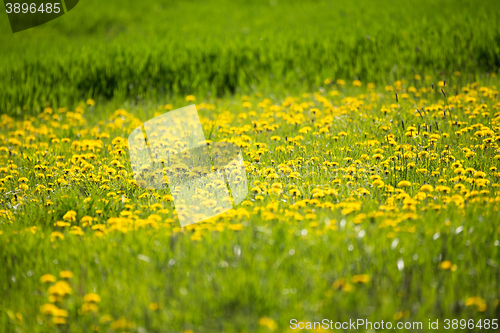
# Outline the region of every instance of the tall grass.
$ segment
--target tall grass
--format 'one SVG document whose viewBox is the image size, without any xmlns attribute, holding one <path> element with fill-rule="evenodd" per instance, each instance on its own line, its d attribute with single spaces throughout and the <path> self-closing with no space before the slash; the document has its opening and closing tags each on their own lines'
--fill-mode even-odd
<svg viewBox="0 0 500 333">
<path fill-rule="evenodd" d="M 397 79 L 425 73 L 434 73 L 444 79 L 456 70 L 474 80 L 481 73 L 499 70 L 500 64 L 500 27 L 496 23 L 500 17 L 500 3 L 487 0 L 479 4 L 469 1 L 410 1 L 405 3 L 360 1 L 355 3 L 322 1 L 311 3 L 298 2 L 230 1 L 137 3 L 130 0 L 104 4 L 96 1 L 85 1 L 67 15 L 40 27 L 16 34 L 11 33 L 6 22 L 2 22 L 0 43 L 6 46 L 0 52 L 3 61 L 0 66 L 0 109 L 2 113 L 21 114 L 36 112 L 45 106 L 70 106 L 88 98 L 122 101 L 164 100 L 176 95 L 199 94 L 217 96 L 248 91 L 281 89 L 299 91 L 317 86 L 327 77 L 352 79 L 358 78 L 366 82 L 390 83 Z"/>
</svg>

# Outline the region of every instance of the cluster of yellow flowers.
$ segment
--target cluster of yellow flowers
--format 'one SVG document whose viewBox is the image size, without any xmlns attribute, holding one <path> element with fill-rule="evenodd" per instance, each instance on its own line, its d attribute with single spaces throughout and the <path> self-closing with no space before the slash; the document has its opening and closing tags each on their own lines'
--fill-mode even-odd
<svg viewBox="0 0 500 333">
<path fill-rule="evenodd" d="M 243 150 L 250 194 L 238 207 L 203 222 L 182 228 L 178 226 L 172 195 L 168 190 L 148 191 L 137 186 L 130 166 L 127 134 L 142 123 L 138 117 L 123 109 L 116 110 L 107 119 L 96 119 L 83 104 L 74 110 L 46 108 L 39 116 L 15 119 L 5 115 L 0 116 L 0 234 L 38 233 L 48 226 L 53 246 L 63 246 L 67 237 L 104 237 L 109 234 L 131 232 L 141 229 L 170 234 L 185 233 L 198 242 L 211 232 L 239 232 L 253 221 L 298 225 L 305 230 L 302 237 L 319 236 L 339 229 L 345 221 L 357 225 L 376 223 L 392 239 L 399 233 L 416 233 L 416 221 L 429 212 L 439 213 L 448 209 L 461 216 L 479 207 L 485 214 L 500 209 L 500 104 L 496 85 L 482 86 L 476 83 L 460 87 L 447 85 L 443 80 L 433 89 L 419 76 L 410 82 L 399 81 L 385 87 L 385 93 L 376 92 L 374 83 L 368 83 L 363 93 L 355 94 L 364 83 L 356 79 L 350 88 L 344 80 L 325 80 L 325 86 L 318 91 L 282 99 L 244 96 L 234 110 L 221 109 L 215 103 L 205 102 L 197 105 L 205 133 L 212 133 L 207 143 L 222 141 L 233 143 Z M 53 323 L 64 324 L 68 317 L 67 311 L 57 305 L 73 292 L 68 282 L 72 274 L 61 272 L 62 281 L 45 274 L 41 281 L 53 284 L 47 290 L 49 302 L 42 307 L 42 313 L 52 316 Z M 350 280 L 342 279 L 335 282 L 333 289 L 348 291 L 356 284 L 369 282 L 370 275 L 356 275 Z M 80 312 L 93 313 L 98 310 L 99 295 L 87 294 Z M 200 204 L 216 212 L 221 209 L 216 201 L 206 197 Z M 439 265 L 440 270 L 454 272 L 458 266 L 444 259 Z M 478 297 L 467 300 L 467 305 L 476 305 L 479 311 L 484 311 L 485 305 Z M 447 220 L 445 225 L 437 223 L 427 232 L 433 234 L 454 222 Z M 158 106 L 154 117 L 174 108 L 171 104 Z M 272 319 L 263 318 L 259 325 L 275 328 Z M 131 327 L 131 323 L 118 319 L 116 327 Z M 186 96 L 186 102 L 196 102 L 196 96 Z M 32 211 L 39 216 L 28 225 Z M 215 183 L 208 186 L 224 186 Z"/>
<path fill-rule="evenodd" d="M 51 323 L 57 325 L 67 325 L 70 318 L 70 313 L 63 307 L 68 303 L 68 299 L 73 293 L 73 289 L 70 284 L 70 280 L 74 277 L 72 271 L 62 271 L 58 274 L 62 280 L 58 280 L 53 274 L 45 274 L 40 277 L 40 281 L 45 284 L 50 284 L 47 290 L 48 302 L 44 304 L 39 308 L 42 315 L 49 318 Z M 101 301 L 101 297 L 94 292 L 83 295 L 83 303 L 78 310 L 78 315 L 97 314 L 99 309 L 98 305 Z M 99 324 L 109 325 L 114 329 L 130 329 L 136 327 L 133 323 L 122 317 L 115 320 L 109 314 L 105 314 L 99 317 Z M 38 321 L 43 323 L 44 317 L 39 317 Z M 22 315 L 18 314 L 17 318 L 22 321 Z M 92 327 L 98 330 L 97 325 Z"/>
<path fill-rule="evenodd" d="M 314 208 L 340 209 L 343 215 L 360 211 L 365 200 L 376 198 L 379 202 L 379 214 L 372 212 L 370 218 L 386 217 L 394 212 L 401 212 L 400 216 L 418 212 L 418 208 L 440 210 L 452 202 L 460 209 L 467 203 L 496 204 L 500 199 L 497 195 L 499 173 L 497 169 L 500 153 L 497 143 L 500 139 L 500 103 L 495 101 L 498 93 L 495 87 L 480 87 L 476 84 L 467 85 L 452 96 L 436 100 L 430 106 L 428 98 L 435 97 L 435 91 L 428 87 L 414 88 L 399 80 L 384 90 L 399 92 L 399 103 L 373 91 L 374 85 L 368 83 L 368 94 L 346 96 L 338 90 L 345 85 L 345 81 L 325 80 L 332 90 L 285 98 L 280 105 L 266 97 L 255 106 L 247 95 L 242 97 L 241 112 L 220 111 L 215 119 L 201 118 L 206 131 L 217 124 L 219 137 L 243 148 L 246 156 L 245 168 L 251 179 L 251 196 L 243 202 L 240 215 L 258 214 L 265 220 L 294 217 L 311 219 Z M 77 235 L 83 235 L 82 227 L 101 232 L 110 229 L 125 231 L 143 226 L 156 227 L 163 223 L 172 224 L 175 215 L 171 195 L 137 190 L 133 176 L 128 166 L 127 141 L 121 136 L 142 122 L 123 108 L 114 112 L 109 119 L 89 128 L 84 105 L 72 112 L 62 108 L 55 110 L 47 107 L 37 119 L 16 120 L 4 115 L 0 118 L 2 127 L 8 129 L 0 134 L 0 157 L 4 165 L 0 170 L 0 191 L 6 193 L 10 204 L 38 204 L 54 216 L 54 194 L 62 189 L 91 184 L 106 193 L 101 198 L 87 197 L 79 204 L 88 215 L 79 215 L 76 210 L 70 210 L 54 222 L 53 240 L 64 239 L 64 228 Z M 13 223 L 15 209 L 2 209 L 0 217 Z M 212 103 L 200 103 L 197 109 L 213 111 L 217 108 Z M 222 209 L 212 200 L 204 200 L 202 204 L 216 211 Z M 121 207 L 119 217 L 108 216 L 110 206 Z M 404 115 L 408 123 L 393 121 L 397 113 Z M 161 106 L 156 114 L 172 109 L 172 105 Z M 259 201 L 264 201 L 267 208 L 277 206 L 273 209 L 262 210 Z M 134 198 L 143 199 L 143 206 L 130 201 Z M 411 111 L 404 109 L 403 103 L 415 105 Z M 366 214 L 356 217 L 358 222 L 366 219 Z M 158 213 L 148 217 L 146 210 Z M 191 94 L 185 101 L 196 101 Z M 360 86 L 361 82 L 355 81 L 352 86 Z M 294 215 L 286 211 L 298 210 Z M 441 81 L 437 86 L 446 87 Z M 285 214 L 274 214 L 276 210 Z"/>
<path fill-rule="evenodd" d="M 73 290 L 67 281 L 73 278 L 73 273 L 69 271 L 60 271 L 59 276 L 63 279 L 58 281 L 54 275 L 48 274 L 43 275 L 40 279 L 42 283 L 51 283 L 47 291 L 49 303 L 42 305 L 40 309 L 41 313 L 45 315 L 50 316 L 53 323 L 58 325 L 62 324 L 66 324 L 69 315 L 68 311 L 62 308 L 65 298 L 73 293 Z"/>
<path fill-rule="evenodd" d="M 497 91 L 493 88 L 473 84 L 462 88 L 462 92 L 428 105 L 425 96 L 435 93 L 410 86 L 403 92 L 403 82 L 398 81 L 388 90 L 401 91 L 399 99 L 416 104 L 416 111 L 404 111 L 400 103 L 380 103 L 385 99 L 375 92 L 353 96 L 342 96 L 335 88 L 326 95 L 320 92 L 285 98 L 280 106 L 267 97 L 257 104 L 257 112 L 247 96 L 243 96 L 242 109 L 247 111 L 238 113 L 222 111 L 216 120 L 220 134 L 225 140 L 243 147 L 247 156 L 246 171 L 252 175 L 254 200 L 262 200 L 268 195 L 320 198 L 338 196 L 338 187 L 349 187 L 349 197 L 374 195 L 382 190 L 387 197 L 386 208 L 406 199 L 406 207 L 410 209 L 426 198 L 433 198 L 427 207 L 438 209 L 451 202 L 495 200 L 490 192 L 498 187 L 496 180 L 500 175 L 496 165 L 500 155 L 497 151 L 499 136 L 498 115 L 499 103 L 487 104 L 494 101 Z M 83 107 L 79 107 L 74 111 L 45 109 L 38 122 L 33 118 L 21 122 L 2 115 L 2 127 L 12 130 L 0 135 L 2 158 L 5 166 L 0 169 L 0 191 L 16 193 L 13 201 L 22 201 L 26 193 L 52 194 L 55 187 L 67 187 L 89 181 L 98 185 L 98 189 L 109 191 L 98 205 L 89 197 L 83 203 L 103 207 L 112 201 L 126 203 L 130 201 L 130 190 L 113 191 L 111 184 L 125 182 L 132 186 L 136 184 L 127 165 L 127 141 L 121 136 L 111 137 L 113 133 L 123 133 L 141 123 L 139 119 L 122 109 L 112 114 L 108 122 L 88 129 Z M 387 114 L 393 112 L 413 113 L 413 124 L 395 124 Z M 55 226 L 64 227 L 75 221 L 77 216 L 69 211 Z M 148 206 L 150 210 L 159 210 L 168 215 L 168 210 L 158 201 Z M 371 125 L 363 127 L 364 133 L 348 128 L 350 123 L 359 127 L 369 120 Z M 216 107 L 209 103 L 201 103 L 197 108 L 212 110 Z M 58 137 L 75 128 L 73 134 L 80 138 Z M 154 194 L 144 191 L 138 198 L 154 198 Z M 32 166 L 32 169 L 23 167 L 23 175 L 18 170 L 19 164 Z M 214 120 L 203 119 L 205 127 L 213 125 Z M 269 142 L 260 142 L 276 131 L 282 135 L 271 135 Z M 11 216 L 12 210 L 2 210 L 2 216 Z M 410 197 L 416 185 L 421 191 Z M 72 233 L 80 234 L 81 230 L 73 226 Z M 243 206 L 252 206 L 254 201 L 249 199 Z M 49 207 L 54 203 L 49 199 L 44 204 Z M 99 216 L 103 209 L 95 209 L 94 213 Z M 185 100 L 194 101 L 195 96 L 188 96 Z M 481 154 L 481 163 L 477 163 L 477 154 Z M 172 105 L 166 105 L 162 110 L 172 109 Z M 63 238 L 62 234 L 54 234 L 54 238 Z M 205 205 L 213 204 L 210 200 L 206 200 Z M 450 198 L 441 194 L 454 194 Z M 353 85 L 361 85 L 356 80 Z M 341 86 L 346 82 L 336 82 Z M 487 160 L 485 153 L 491 154 Z"/>
</svg>

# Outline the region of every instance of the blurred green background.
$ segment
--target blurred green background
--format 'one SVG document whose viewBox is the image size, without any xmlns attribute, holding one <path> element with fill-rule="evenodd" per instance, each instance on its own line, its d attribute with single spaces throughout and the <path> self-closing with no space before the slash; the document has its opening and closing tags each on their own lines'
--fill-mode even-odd
<svg viewBox="0 0 500 333">
<path fill-rule="evenodd" d="M 0 15 L 0 92 L 0 111 L 9 114 L 35 113 L 46 105 L 70 107 L 89 98 L 120 102 L 164 101 L 178 95 L 199 94 L 206 96 L 221 96 L 234 92 L 277 91 L 293 92 L 317 87 L 326 77 L 387 83 L 416 74 L 438 75 L 442 79 L 458 70 L 472 79 L 486 72 L 497 71 L 500 66 L 500 2 L 495 0 L 473 1 L 458 0 L 358 1 L 209 0 L 205 1 L 110 1 L 84 0 L 64 16 L 36 28 L 13 34 L 6 15 Z"/>
</svg>

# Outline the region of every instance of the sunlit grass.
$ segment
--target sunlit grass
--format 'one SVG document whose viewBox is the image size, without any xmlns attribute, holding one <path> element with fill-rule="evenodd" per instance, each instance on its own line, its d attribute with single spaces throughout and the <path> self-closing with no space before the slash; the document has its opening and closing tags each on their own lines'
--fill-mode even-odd
<svg viewBox="0 0 500 333">
<path fill-rule="evenodd" d="M 447 0 L 407 0 L 404 6 L 388 0 L 370 1 L 354 1 L 253 0 L 167 1 L 141 2 L 132 0 L 110 1 L 86 0 L 69 13 L 44 25 L 16 34 L 11 34 L 6 15 L 0 17 L 0 55 L 0 111 L 11 115 L 36 114 L 46 106 L 74 108 L 80 101 L 92 98 L 100 102 L 110 100 L 140 104 L 151 101 L 168 103 L 172 97 L 189 95 L 220 97 L 235 93 L 246 93 L 267 90 L 274 94 L 284 91 L 295 93 L 314 90 L 327 77 L 357 79 L 383 86 L 400 79 L 426 74 L 439 75 L 440 80 L 450 79 L 455 71 L 461 71 L 462 85 L 476 80 L 485 72 L 498 72 L 500 65 L 500 2 L 496 0 L 469 1 Z"/>
<path fill-rule="evenodd" d="M 105 108 L 91 100 L 72 110 L 46 108 L 40 115 L 21 118 L 1 117 L 0 146 L 0 238 L 1 282 L 0 325 L 11 331 L 45 332 L 55 329 L 74 332 L 102 331 L 249 332 L 288 331 L 290 319 L 305 320 L 365 318 L 375 321 L 426 321 L 430 319 L 494 319 L 499 310 L 498 273 L 500 220 L 499 216 L 500 104 L 498 100 L 498 80 L 494 74 L 481 82 L 462 85 L 458 71 L 447 83 L 424 76 L 380 86 L 369 82 L 325 79 L 321 88 L 310 93 L 279 97 L 264 93 L 214 100 L 192 95 L 144 110 Z M 180 229 L 169 191 L 149 191 L 136 187 L 128 160 L 127 135 L 147 118 L 196 102 L 206 134 L 212 141 L 225 140 L 238 144 L 243 151 L 249 183 L 249 195 L 242 204 L 222 216 Z"/>
</svg>

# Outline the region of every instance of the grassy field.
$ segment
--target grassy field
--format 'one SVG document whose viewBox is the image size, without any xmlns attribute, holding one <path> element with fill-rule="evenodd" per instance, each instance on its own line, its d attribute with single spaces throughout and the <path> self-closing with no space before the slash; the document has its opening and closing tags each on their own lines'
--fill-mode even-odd
<svg viewBox="0 0 500 333">
<path fill-rule="evenodd" d="M 166 103 L 176 95 L 197 94 L 221 97 L 238 91 L 242 93 L 266 90 L 270 93 L 312 91 L 328 77 L 339 78 L 391 85 L 396 80 L 425 74 L 438 76 L 442 81 L 458 70 L 470 83 L 486 72 L 496 72 L 500 66 L 500 3 L 494 0 L 476 1 L 447 0 L 441 1 L 377 1 L 377 5 L 370 1 L 243 1 L 171 1 L 139 2 L 130 0 L 101 2 L 96 0 L 87 0 L 75 10 L 43 26 L 16 34 L 11 33 L 6 15 L 0 16 L 0 38 L 2 62 L 0 66 L 0 108 L 10 114 L 38 113 L 48 103 L 53 107 L 73 107 L 86 98 L 142 103 L 150 101 Z"/>
<path fill-rule="evenodd" d="M 7 332 L 292 332 L 290 321 L 344 321 L 363 319 L 373 322 L 407 323 L 422 322 L 424 329 L 406 329 L 410 332 L 428 331 L 428 320 L 439 321 L 439 331 L 495 331 L 493 321 L 500 318 L 500 148 L 499 53 L 500 35 L 498 2 L 449 1 L 367 2 L 237 1 L 200 1 L 143 3 L 130 1 L 99 2 L 88 0 L 57 20 L 27 31 L 11 35 L 5 16 L 0 16 L 0 53 L 5 61 L 0 64 L 0 295 L 0 330 Z M 195 102 L 208 141 L 231 141 L 242 148 L 248 180 L 249 196 L 234 209 L 202 223 L 180 228 L 169 190 L 149 191 L 136 186 L 130 165 L 127 138 L 131 131 L 148 119 Z"/>
</svg>

